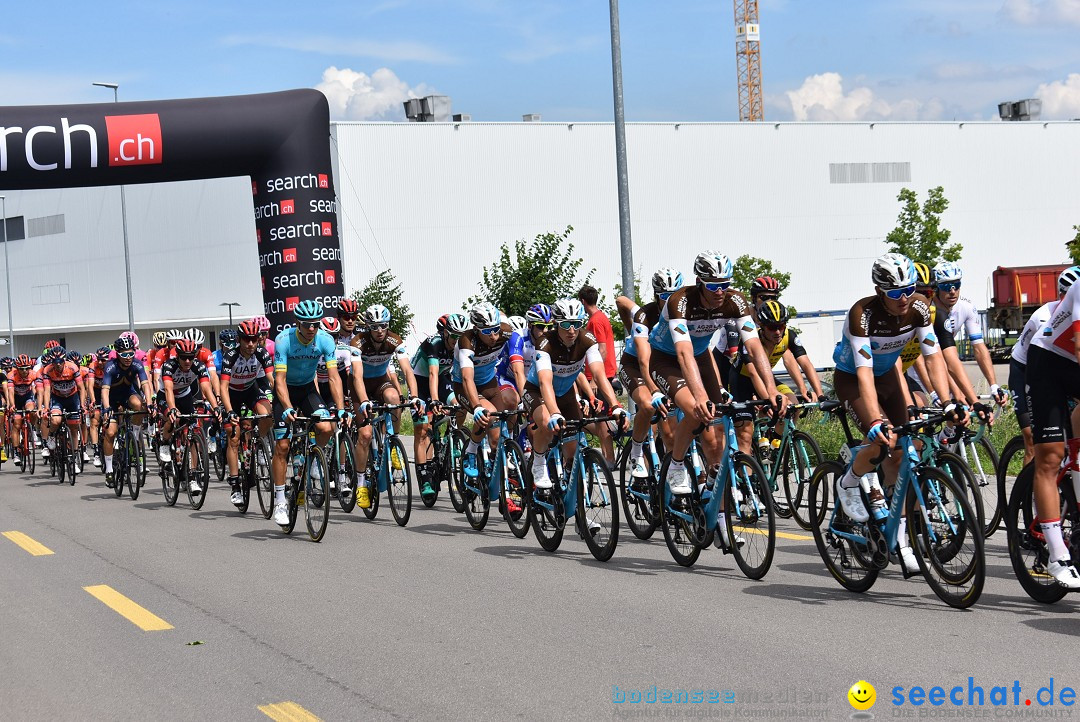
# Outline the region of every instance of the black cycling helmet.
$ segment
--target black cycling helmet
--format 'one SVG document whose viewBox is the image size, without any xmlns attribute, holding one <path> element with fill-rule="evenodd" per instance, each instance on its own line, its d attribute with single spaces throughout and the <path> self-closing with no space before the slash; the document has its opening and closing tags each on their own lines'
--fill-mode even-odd
<svg viewBox="0 0 1080 722">
<path fill-rule="evenodd" d="M 786 306 L 774 300 L 770 300 L 764 302 L 758 310 L 758 316 L 761 323 L 767 326 L 779 326 L 787 324 L 789 317 L 788 310 Z"/>
</svg>

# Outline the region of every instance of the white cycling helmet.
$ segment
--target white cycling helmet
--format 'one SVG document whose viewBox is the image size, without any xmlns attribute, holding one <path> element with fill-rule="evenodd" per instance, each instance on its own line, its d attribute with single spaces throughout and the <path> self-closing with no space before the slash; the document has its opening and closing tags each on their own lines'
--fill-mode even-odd
<svg viewBox="0 0 1080 722">
<path fill-rule="evenodd" d="M 501 312 L 493 305 L 487 302 L 478 304 L 471 309 L 469 314 L 470 320 L 475 328 L 489 328 L 499 325 L 501 321 Z"/>
<path fill-rule="evenodd" d="M 557 323 L 562 321 L 573 320 L 586 320 L 586 314 L 583 304 L 578 299 L 560 299 L 551 304 L 551 312 L 552 320 Z"/>
<path fill-rule="evenodd" d="M 184 333 L 178 329 L 173 328 L 166 332 L 166 342 L 175 342 L 180 340 L 184 338 Z"/>
<path fill-rule="evenodd" d="M 365 325 L 379 324 L 384 323 L 389 324 L 391 320 L 391 313 L 388 308 L 380 304 L 375 304 L 368 307 L 363 313 L 363 321 Z"/>
<path fill-rule="evenodd" d="M 874 284 L 884 290 L 888 290 L 911 287 L 917 283 L 917 276 L 914 264 L 909 258 L 897 253 L 887 253 L 878 258 L 873 264 L 872 273 L 872 280 Z"/>
<path fill-rule="evenodd" d="M 945 261 L 936 265 L 933 270 L 933 279 L 935 284 L 954 282 L 962 281 L 963 273 L 959 265 L 954 262 Z"/>
<path fill-rule="evenodd" d="M 200 346 L 204 343 L 205 339 L 204 333 L 198 329 L 193 327 L 186 330 L 183 335 L 184 339 L 192 341 L 197 345 Z"/>
<path fill-rule="evenodd" d="M 672 293 L 680 289 L 683 285 L 683 275 L 677 270 L 670 268 L 661 268 L 655 272 L 652 278 L 652 287 L 655 294 L 668 293 Z"/>
<path fill-rule="evenodd" d="M 451 313 L 446 318 L 446 330 L 451 334 L 459 336 L 465 333 L 469 328 L 469 321 L 464 314 L 456 313 Z"/>
<path fill-rule="evenodd" d="M 694 271 L 696 276 L 703 279 L 713 281 L 723 281 L 733 278 L 733 265 L 731 261 L 726 255 L 711 250 L 704 251 L 697 256 L 694 263 Z"/>
<path fill-rule="evenodd" d="M 1058 278 L 1057 287 L 1059 295 L 1064 295 L 1068 290 L 1080 277 L 1080 266 L 1073 266 L 1062 271 Z"/>
<path fill-rule="evenodd" d="M 515 331 L 523 333 L 527 330 L 528 324 L 525 318 L 521 316 L 514 315 L 507 318 L 507 322 L 510 326 L 512 331 Z"/>
</svg>

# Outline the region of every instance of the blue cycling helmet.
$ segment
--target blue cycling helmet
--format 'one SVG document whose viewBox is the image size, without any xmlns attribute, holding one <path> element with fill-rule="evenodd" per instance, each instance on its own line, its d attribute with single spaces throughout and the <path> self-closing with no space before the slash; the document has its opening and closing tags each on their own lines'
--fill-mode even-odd
<svg viewBox="0 0 1080 722">
<path fill-rule="evenodd" d="M 318 321 L 323 317 L 324 313 L 323 307 L 319 302 L 312 300 L 305 300 L 297 304 L 293 309 L 294 315 L 298 320 L 311 322 Z"/>
<path fill-rule="evenodd" d="M 962 281 L 963 273 L 959 265 L 953 262 L 946 261 L 936 265 L 933 270 L 933 279 L 935 284 L 953 282 L 957 282 Z"/>
<path fill-rule="evenodd" d="M 391 313 L 389 309 L 383 305 L 379 304 L 370 305 L 363 313 L 362 318 L 366 325 L 379 324 L 384 323 L 389 324 L 391 320 Z"/>
<path fill-rule="evenodd" d="M 239 341 L 239 336 L 237 330 L 233 328 L 227 328 L 222 330 L 219 336 L 219 341 L 222 346 L 238 345 Z"/>
<path fill-rule="evenodd" d="M 524 316 L 530 325 L 538 323 L 550 323 L 552 319 L 551 312 L 551 308 L 546 304 L 539 303 L 530 307 Z"/>
<path fill-rule="evenodd" d="M 66 359 L 75 363 L 78 364 L 81 362 L 82 356 L 79 352 L 74 350 L 69 350 L 66 355 Z"/>
</svg>

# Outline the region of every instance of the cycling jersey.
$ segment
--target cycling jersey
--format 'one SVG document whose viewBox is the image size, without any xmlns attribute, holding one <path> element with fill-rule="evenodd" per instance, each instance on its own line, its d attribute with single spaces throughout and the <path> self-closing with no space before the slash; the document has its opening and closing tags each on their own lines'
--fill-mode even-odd
<svg viewBox="0 0 1080 722">
<path fill-rule="evenodd" d="M 266 351 L 267 351 L 271 358 L 276 358 L 276 341 L 267 338 L 263 345 Z"/>
<path fill-rule="evenodd" d="M 274 363 L 265 348 L 256 346 L 251 356 L 245 357 L 241 354 L 239 348 L 233 349 L 226 353 L 223 358 L 220 379 L 222 383 L 227 383 L 231 391 L 241 391 L 246 390 L 256 384 L 265 391 L 270 385 L 273 375 L 273 369 Z"/>
<path fill-rule="evenodd" d="M 209 381 L 209 372 L 207 366 L 197 359 L 193 359 L 190 368 L 186 371 L 180 368 L 178 359 L 174 358 L 166 362 L 162 369 L 162 380 L 172 380 L 174 398 L 183 398 L 194 392 L 197 393 L 201 381 Z"/>
<path fill-rule="evenodd" d="M 693 352 L 695 356 L 705 353 L 713 346 L 715 335 L 724 328 L 724 322 L 728 319 L 737 319 L 740 337 L 744 342 L 755 335 L 757 326 L 751 315 L 752 309 L 741 293 L 731 290 L 726 291 L 715 308 L 709 308 L 704 303 L 701 289 L 694 286 L 676 291 L 662 307 L 660 317 L 650 334 L 650 343 L 654 348 L 671 355 L 676 356 L 676 343 L 689 341 L 693 346 Z"/>
<path fill-rule="evenodd" d="M 8 375 L 7 381 L 4 383 L 12 385 L 15 395 L 23 397 L 27 397 L 34 391 L 35 387 L 43 386 L 38 374 L 34 370 L 24 371 L 15 367 Z"/>
<path fill-rule="evenodd" d="M 218 374 L 220 375 L 223 367 L 223 351 L 220 349 L 214 351 L 211 357 L 213 364 L 213 366 Z"/>
<path fill-rule="evenodd" d="M 904 347 L 901 352 L 900 357 L 902 365 L 902 369 L 905 373 L 913 366 L 917 358 L 921 356 L 920 344 L 917 338 L 913 337 Z M 937 306 L 931 303 L 929 306 L 931 322 L 937 328 Z"/>
<path fill-rule="evenodd" d="M 451 377 L 454 382 L 462 383 L 461 368 L 473 367 L 474 385 L 478 387 L 492 381 L 496 376 L 497 366 L 502 349 L 510 340 L 513 333 L 509 325 L 503 322 L 498 333 L 495 334 L 495 342 L 489 347 L 480 340 L 481 333 L 476 329 L 470 329 L 459 338 L 451 371 Z"/>
<path fill-rule="evenodd" d="M 939 342 L 932 326 L 928 301 L 917 293 L 912 298 L 908 311 L 902 316 L 895 316 L 887 311 L 880 297 L 876 295 L 862 299 L 854 304 L 850 310 L 843 328 L 843 337 L 834 350 L 833 359 L 837 370 L 852 374 L 860 367 L 872 367 L 875 376 L 880 376 L 892 369 L 909 340 L 916 336 L 923 355 L 931 355 L 939 352 Z"/>
<path fill-rule="evenodd" d="M 953 333 L 954 337 L 959 335 L 961 330 L 965 331 L 968 338 L 972 344 L 984 343 L 981 325 L 978 314 L 972 302 L 966 298 L 960 298 L 948 313 L 945 324 L 949 331 Z"/>
<path fill-rule="evenodd" d="M 160 373 L 164 366 L 168 361 L 176 358 L 176 348 L 164 349 L 153 357 L 154 365 L 151 370 L 155 373 Z M 212 352 L 204 346 L 200 346 L 196 355 L 196 360 L 209 368 L 213 365 Z"/>
<path fill-rule="evenodd" d="M 325 331 L 318 329 L 310 342 L 305 344 L 300 340 L 295 326 L 282 331 L 278 336 L 275 343 L 275 370 L 286 374 L 286 384 L 290 386 L 298 386 L 314 382 L 319 361 L 324 361 L 328 367 L 337 368 L 336 345 L 332 337 Z"/>
<path fill-rule="evenodd" d="M 1048 321 L 1043 324 L 1041 332 L 1035 334 L 1029 345 L 1048 350 L 1071 361 L 1076 362 L 1074 335 L 1080 328 L 1080 284 L 1073 284 L 1060 302 L 1054 309 Z"/>
<path fill-rule="evenodd" d="M 412 367 L 415 375 L 419 377 L 429 377 L 431 367 L 438 367 L 438 375 L 448 374 L 453 364 L 453 353 L 446 345 L 441 336 L 433 335 L 421 343 L 411 360 Z"/>
<path fill-rule="evenodd" d="M 386 375 L 391 361 L 395 356 L 406 355 L 406 349 L 402 340 L 397 334 L 387 330 L 385 337 L 381 343 L 375 342 L 368 332 L 361 333 L 353 340 L 352 345 L 360 350 L 363 362 L 363 377 L 368 378 L 378 378 Z"/>
<path fill-rule="evenodd" d="M 661 310 L 658 301 L 653 300 L 644 306 L 635 306 L 631 311 L 632 325 L 624 344 L 624 352 L 630 356 L 636 357 L 637 353 L 633 339 L 641 338 L 648 339 L 651 331 L 659 321 Z"/>
<path fill-rule="evenodd" d="M 352 369 L 352 363 L 358 360 L 362 360 L 362 355 L 359 349 L 340 342 L 336 343 L 336 349 L 335 356 L 337 360 L 337 369 L 343 380 L 348 377 Z M 316 374 L 317 381 L 321 384 L 327 383 L 329 379 L 329 373 L 324 362 L 320 361 L 317 367 Z M 347 394 L 347 386 L 345 392 Z"/>
<path fill-rule="evenodd" d="M 72 362 L 66 361 L 61 367 L 51 364 L 47 365 L 42 374 L 42 382 L 45 387 L 50 388 L 53 396 L 64 398 L 72 397 L 78 393 L 78 382 L 81 377 L 80 368 Z"/>
<path fill-rule="evenodd" d="M 1033 313 L 1026 323 L 1016 343 L 1012 348 L 1011 359 L 1018 363 L 1026 365 L 1029 345 L 1034 336 L 1047 324 L 1059 302 L 1055 300 L 1041 306 Z M 1022 392 L 1021 388 L 1016 391 Z"/>
<path fill-rule="evenodd" d="M 782 358 L 786 351 L 790 349 L 796 359 L 807 355 L 806 351 L 799 341 L 798 335 L 790 328 L 786 328 L 784 334 L 771 350 L 767 350 L 770 367 L 774 367 Z M 750 377 L 749 367 L 752 365 L 752 361 L 743 345 L 736 359 L 736 365 L 739 369 L 740 374 L 745 377 Z M 767 347 L 767 342 L 762 337 L 763 348 Z"/>
<path fill-rule="evenodd" d="M 107 363 L 105 369 L 102 383 L 103 387 L 130 387 L 133 393 L 139 388 L 141 383 L 148 380 L 145 369 L 139 361 L 133 360 L 127 369 L 121 367 L 119 361 L 114 360 Z"/>
<path fill-rule="evenodd" d="M 561 397 L 573 390 L 576 379 L 582 372 L 586 364 L 603 361 L 596 339 L 588 332 L 581 330 L 573 346 L 567 347 L 558 336 L 558 330 L 554 329 L 545 333 L 536 347 L 536 356 L 527 378 L 527 384 L 539 388 L 539 371 L 550 371 L 552 375 L 552 385 L 556 397 Z"/>
<path fill-rule="evenodd" d="M 525 364 L 526 348 L 526 343 L 532 351 L 532 356 L 535 357 L 535 351 L 528 331 L 523 332 L 513 331 L 510 340 L 503 346 L 497 366 L 497 377 L 503 382 L 512 386 L 517 386 L 511 368 L 511 362 L 519 361 Z M 530 359 L 529 368 L 532 364 L 532 359 Z"/>
</svg>

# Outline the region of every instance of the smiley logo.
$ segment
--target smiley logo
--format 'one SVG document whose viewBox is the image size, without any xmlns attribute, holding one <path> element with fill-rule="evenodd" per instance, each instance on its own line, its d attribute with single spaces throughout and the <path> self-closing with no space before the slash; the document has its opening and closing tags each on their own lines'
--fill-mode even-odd
<svg viewBox="0 0 1080 722">
<path fill-rule="evenodd" d="M 854 709 L 861 711 L 869 710 L 873 706 L 876 701 L 876 691 L 874 687 L 864 680 L 860 680 L 849 689 L 848 694 L 848 698 L 849 702 Z"/>
</svg>

